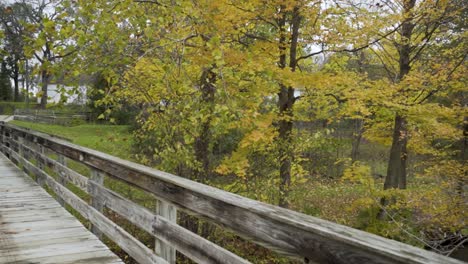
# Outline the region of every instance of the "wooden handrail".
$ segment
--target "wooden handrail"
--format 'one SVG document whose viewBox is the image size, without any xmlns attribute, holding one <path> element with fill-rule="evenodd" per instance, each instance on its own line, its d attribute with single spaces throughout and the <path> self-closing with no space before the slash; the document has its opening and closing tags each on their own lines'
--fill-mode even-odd
<svg viewBox="0 0 468 264">
<path fill-rule="evenodd" d="M 53 169 L 63 171 L 66 178 L 81 187 L 86 189 L 94 196 L 98 195 L 106 201 L 106 206 L 140 227 L 167 243 L 194 260 L 203 263 L 248 263 L 242 259 L 160 216 L 156 215 L 85 177 L 78 177 L 76 172 L 38 152 L 14 140 L 16 136 L 29 144 L 36 144 L 68 158 L 80 162 L 113 178 L 151 193 L 163 201 L 171 203 L 179 209 L 224 227 L 249 240 L 289 257 L 302 260 L 307 263 L 463 263 L 454 259 L 355 229 L 247 198 L 125 160 L 97 151 L 79 146 L 52 136 L 22 128 L 9 124 L 0 124 L 2 150 L 13 159 L 18 158 L 29 171 L 35 171 L 34 165 L 18 155 L 18 148 L 26 155 L 31 155 Z M 206 245 L 213 245 L 213 250 L 206 249 Z M 71 199 L 62 197 L 68 204 Z M 60 193 L 61 187 L 55 187 Z"/>
<path fill-rule="evenodd" d="M 63 175 L 65 180 L 73 184 L 94 197 L 99 197 L 106 207 L 119 214 L 129 221 L 168 244 L 198 263 L 250 263 L 221 247 L 173 223 L 162 216 L 157 215 L 110 190 L 90 179 L 66 167 L 36 150 L 15 140 L 12 131 L 7 129 L 12 134 L 2 138 L 3 143 L 7 143 L 8 147 L 3 144 L 1 148 L 4 153 L 17 164 L 21 164 L 24 170 L 36 176 L 39 182 L 43 182 L 55 192 L 57 196 L 71 206 L 87 219 L 99 230 L 98 234 L 104 233 L 118 244 L 125 251 L 140 263 L 169 263 L 149 251 L 144 245 L 104 216 L 101 211 L 89 205 L 62 185 L 60 181 L 56 181 L 43 170 L 31 163 L 28 159 L 33 158 L 39 163 L 53 170 L 59 175 Z M 23 157 L 18 153 L 24 153 Z"/>
</svg>

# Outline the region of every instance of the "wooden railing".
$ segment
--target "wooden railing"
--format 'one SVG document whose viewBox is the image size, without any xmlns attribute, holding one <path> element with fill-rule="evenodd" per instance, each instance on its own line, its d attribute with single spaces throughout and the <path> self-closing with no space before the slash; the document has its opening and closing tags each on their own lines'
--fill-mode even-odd
<svg viewBox="0 0 468 264">
<path fill-rule="evenodd" d="M 116 243 L 133 258 L 140 263 L 175 263 L 175 250 L 198 263 L 249 263 L 248 261 L 176 224 L 176 211 L 180 210 L 202 218 L 229 230 L 244 238 L 288 257 L 308 263 L 462 263 L 453 259 L 368 233 L 289 210 L 249 199 L 183 178 L 67 142 L 54 137 L 8 124 L 0 123 L 0 144 L 2 152 L 26 172 L 34 176 L 39 184 L 48 186 L 56 195 L 62 204 L 67 203 L 93 224 L 93 232 L 99 236 L 103 234 Z M 152 211 L 133 202 L 103 185 L 103 176 L 111 178 L 153 194 L 159 200 L 157 211 Z M 157 238 L 156 251 L 149 248 L 103 214 L 104 207 L 111 210 Z M 79 162 L 89 167 L 92 172 L 90 177 L 86 177 L 71 169 L 66 162 L 71 160 Z M 86 202 L 64 186 L 72 184 L 91 195 L 91 203 Z M 46 173 L 49 169 L 59 175 L 58 180 Z"/>
</svg>

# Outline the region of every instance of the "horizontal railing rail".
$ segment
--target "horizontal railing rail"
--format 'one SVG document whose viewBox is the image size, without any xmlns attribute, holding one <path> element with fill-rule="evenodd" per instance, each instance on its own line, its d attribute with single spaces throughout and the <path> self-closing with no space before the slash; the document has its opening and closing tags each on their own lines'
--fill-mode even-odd
<svg viewBox="0 0 468 264">
<path fill-rule="evenodd" d="M 348 227 L 275 206 L 253 200 L 167 173 L 87 148 L 41 133 L 22 128 L 9 124 L 0 123 L 0 146 L 2 152 L 25 171 L 35 176 L 39 184 L 49 186 L 57 195 L 62 204 L 67 203 L 93 224 L 93 232 L 99 236 L 104 234 L 140 263 L 175 263 L 175 250 L 198 263 L 249 263 L 248 261 L 186 229 L 176 223 L 176 211 L 180 210 L 199 217 L 233 232 L 244 238 L 288 257 L 311 263 L 463 263 L 454 259 Z M 158 211 L 152 211 L 133 202 L 103 185 L 104 175 L 153 194 L 159 201 Z M 156 252 L 150 249 L 103 214 L 104 208 L 109 209 L 155 237 L 157 241 Z M 67 159 L 79 162 L 92 169 L 91 177 L 86 177 L 67 166 Z M 70 183 L 92 196 L 90 205 L 64 186 Z M 57 181 L 45 171 L 52 170 L 59 176 Z M 53 153 L 58 159 L 53 158 L 46 153 Z"/>
</svg>

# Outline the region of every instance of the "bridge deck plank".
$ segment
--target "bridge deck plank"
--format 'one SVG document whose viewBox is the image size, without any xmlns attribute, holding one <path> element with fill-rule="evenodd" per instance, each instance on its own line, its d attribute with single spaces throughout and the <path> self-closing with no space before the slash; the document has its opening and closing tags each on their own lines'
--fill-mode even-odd
<svg viewBox="0 0 468 264">
<path fill-rule="evenodd" d="M 8 161 L 6 157 L 0 154 L 0 264 L 7 263 L 61 263 L 65 264 L 80 263 L 96 263 L 113 264 L 124 263 L 75 218 L 63 208 L 44 190 L 29 177 Z"/>
</svg>

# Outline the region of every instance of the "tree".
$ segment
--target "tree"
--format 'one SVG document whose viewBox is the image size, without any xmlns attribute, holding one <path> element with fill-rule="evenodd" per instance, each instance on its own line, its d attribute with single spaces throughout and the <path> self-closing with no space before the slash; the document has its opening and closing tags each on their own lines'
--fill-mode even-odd
<svg viewBox="0 0 468 264">
<path fill-rule="evenodd" d="M 24 27 L 27 33 L 24 42 L 24 55 L 29 59 L 33 57 L 35 61 L 38 61 L 36 68 L 41 80 L 41 90 L 39 94 L 41 100 L 40 105 L 41 109 L 46 107 L 48 97 L 47 88 L 53 76 L 58 72 L 64 70 L 57 67 L 57 63 L 64 58 L 76 52 L 76 45 L 68 39 L 73 33 L 75 27 L 73 22 L 68 13 L 73 11 L 65 0 L 20 0 L 14 4 L 21 7 L 27 20 L 23 21 Z"/>
<path fill-rule="evenodd" d="M 398 24 L 396 32 L 372 46 L 371 50 L 386 70 L 392 87 L 387 92 L 390 97 L 384 98 L 385 102 L 381 102 L 394 112 L 392 141 L 387 169 L 387 175 L 385 180 L 384 189 L 390 189 L 394 188 L 405 189 L 407 180 L 408 141 L 411 131 L 408 117 L 414 109 L 428 103 L 428 99 L 441 89 L 448 89 L 450 86 L 442 83 L 452 79 L 453 75 L 460 67 L 465 55 L 461 52 L 460 39 L 464 37 L 459 34 L 450 35 L 452 25 L 461 10 L 454 1 L 428 1 L 418 2 L 414 0 L 390 1 L 379 7 L 385 9 L 387 14 L 391 14 L 384 19 L 390 24 Z M 446 70 L 431 68 L 441 63 L 445 64 Z M 423 71 L 433 71 L 432 77 L 427 76 Z M 443 51 L 451 50 L 450 59 L 444 58 L 448 53 Z M 460 43 L 453 48 L 450 43 Z M 422 76 L 428 77 L 425 81 Z M 396 103 L 391 104 L 389 100 Z M 387 203 L 384 198 L 383 203 Z"/>
<path fill-rule="evenodd" d="M 149 1 L 125 0 L 116 2 L 103 0 L 67 2 L 73 13 L 73 43 L 81 47 L 70 61 L 76 67 L 70 71 L 99 75 L 103 85 L 94 87 L 105 116 L 128 104 L 140 111 L 134 131 L 136 156 L 140 162 L 201 182 L 212 184 L 261 200 L 287 207 L 294 207 L 294 188 L 306 182 L 304 167 L 311 163 L 311 159 L 300 155 L 310 146 L 329 147 L 333 132 L 327 125 L 357 119 L 357 133 L 350 160 L 356 161 L 359 137 L 374 140 L 393 141 L 385 188 L 405 188 L 407 152 L 416 150 L 433 161 L 441 161 L 454 153 L 444 144 L 455 140 L 453 112 L 457 105 L 445 101 L 455 95 L 454 88 L 462 86 L 463 53 L 464 47 L 460 30 L 454 34 L 454 19 L 460 7 L 450 9 L 447 1 L 387 1 L 385 5 L 371 1 L 247 1 Z M 320 122 L 324 129 L 316 133 L 298 129 L 298 122 Z M 344 172 L 349 176 L 361 172 L 369 177 L 370 171 L 365 164 L 356 163 Z M 355 64 L 345 51 L 360 55 Z M 192 231 L 200 231 L 199 222 L 193 221 Z M 437 123 L 439 130 L 429 128 Z M 365 182 L 371 185 L 373 179 Z"/>
<path fill-rule="evenodd" d="M 278 205 L 288 208 L 288 196 L 291 186 L 293 166 L 299 170 L 295 172 L 299 176 L 300 162 L 296 161 L 294 148 L 297 142 L 294 138 L 294 123 L 298 118 L 295 108 L 300 100 L 312 105 L 327 104 L 329 100 L 322 100 L 317 98 L 331 93 L 327 89 L 339 86 L 343 87 L 344 81 L 350 81 L 349 86 L 354 82 L 347 77 L 356 75 L 349 75 L 345 72 L 334 73 L 321 72 L 316 66 L 315 56 L 341 51 L 358 51 L 376 41 L 380 36 L 375 34 L 375 27 L 381 23 L 375 23 L 372 27 L 368 21 L 358 21 L 342 19 L 343 14 L 355 14 L 358 10 L 355 6 L 345 1 L 335 1 L 324 4 L 320 1 L 271 1 L 267 4 L 263 1 L 245 3 L 240 0 L 232 3 L 241 11 L 241 15 L 249 17 L 255 26 L 255 30 L 259 28 L 267 28 L 270 33 L 261 35 L 247 31 L 246 36 L 263 46 L 264 56 L 270 58 L 264 63 L 271 63 L 272 59 L 275 63 L 263 66 L 273 72 L 274 85 L 279 89 L 275 91 L 276 101 L 276 110 L 269 110 L 276 116 L 271 120 L 276 129 L 273 143 L 276 149 L 275 153 L 279 170 L 279 195 Z M 273 55 L 271 49 L 276 49 L 277 53 Z M 348 37 L 348 42 L 342 42 Z"/>
<path fill-rule="evenodd" d="M 8 70 L 6 66 L 6 63 L 2 61 L 1 63 L 0 74 L 0 100 L 4 101 L 8 101 L 11 100 L 11 92 L 12 92 L 11 88 L 11 84 Z"/>
<path fill-rule="evenodd" d="M 3 53 L 5 56 L 5 60 L 9 69 L 10 75 L 14 83 L 14 101 L 19 101 L 19 92 L 20 61 L 25 60 L 24 49 L 24 44 L 26 36 L 24 25 L 28 22 L 30 10 L 30 6 L 25 4 L 18 3 L 14 3 L 8 6 L 4 4 L 0 4 L 0 23 L 4 33 Z"/>
</svg>

